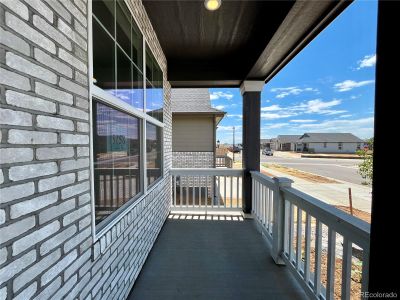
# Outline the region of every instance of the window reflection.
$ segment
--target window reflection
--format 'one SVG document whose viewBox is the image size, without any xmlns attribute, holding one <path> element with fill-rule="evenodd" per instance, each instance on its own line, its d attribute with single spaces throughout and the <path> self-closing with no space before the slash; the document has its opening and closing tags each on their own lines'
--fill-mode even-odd
<svg viewBox="0 0 400 300">
<path fill-rule="evenodd" d="M 115 48 L 114 42 L 104 29 L 95 18 L 93 21 L 93 64 L 93 77 L 94 82 L 97 86 L 106 90 L 115 90 Z"/>
<path fill-rule="evenodd" d="M 163 76 L 162 72 L 150 50 L 149 47 L 146 47 L 146 112 L 153 117 L 163 122 Z"/>
<path fill-rule="evenodd" d="M 161 167 L 162 169 L 162 128 L 148 122 L 146 124 L 146 144 L 147 152 L 146 150 L 147 164 L 147 180 L 148 187 L 159 178 L 161 177 L 162 172 Z"/>
<path fill-rule="evenodd" d="M 93 139 L 94 163 L 95 203 L 96 208 L 95 211 L 96 225 L 128 201 L 141 192 L 140 175 L 140 141 L 139 137 L 140 129 L 140 124 L 139 119 L 95 101 L 93 101 L 94 122 Z"/>
<path fill-rule="evenodd" d="M 141 110 L 144 110 L 143 67 L 143 38 L 134 21 L 127 6 L 123 1 L 94 1 L 93 14 L 93 83 L 99 87 L 130 105 Z M 116 24 L 115 30 L 117 35 L 114 37 L 114 20 Z M 115 56 L 117 60 L 115 66 Z"/>
</svg>

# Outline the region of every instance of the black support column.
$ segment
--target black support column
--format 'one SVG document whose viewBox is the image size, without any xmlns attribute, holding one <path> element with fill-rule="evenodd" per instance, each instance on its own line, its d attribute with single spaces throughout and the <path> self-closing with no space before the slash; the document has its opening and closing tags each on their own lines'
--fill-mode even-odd
<svg viewBox="0 0 400 300">
<path fill-rule="evenodd" d="M 374 293 L 380 292 L 389 294 L 396 291 L 399 296 L 400 288 L 398 276 L 387 276 L 389 270 L 398 271 L 400 267 L 398 258 L 391 258 L 391 252 L 398 253 L 398 248 L 394 245 L 394 241 L 398 240 L 399 232 L 399 196 L 397 187 L 399 184 L 398 151 L 391 152 L 387 145 L 389 136 L 399 132 L 399 109 L 395 108 L 399 101 L 399 57 L 400 49 L 398 45 L 393 42 L 394 37 L 400 35 L 400 20 L 399 16 L 400 6 L 400 1 L 378 1 L 378 29 L 375 100 L 375 125 L 372 205 L 369 281 L 369 292 Z M 389 170 L 393 170 L 392 174 Z"/>
<path fill-rule="evenodd" d="M 264 81 L 244 81 L 240 87 L 243 98 L 243 131 L 242 142 L 243 146 L 242 157 L 242 161 L 244 172 L 242 186 L 242 206 L 244 214 L 250 214 L 252 207 L 252 184 L 250 171 L 260 171 L 260 107 L 261 91 L 264 85 Z"/>
</svg>

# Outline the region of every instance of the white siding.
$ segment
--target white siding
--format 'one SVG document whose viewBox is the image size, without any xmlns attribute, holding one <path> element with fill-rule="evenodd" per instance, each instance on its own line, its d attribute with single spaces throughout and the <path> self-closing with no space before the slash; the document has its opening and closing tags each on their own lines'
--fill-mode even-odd
<svg viewBox="0 0 400 300">
<path fill-rule="evenodd" d="M 355 153 L 357 150 L 357 143 L 342 143 L 342 150 L 339 150 L 338 143 L 328 143 L 326 144 L 326 148 L 324 147 L 324 143 L 309 143 L 309 149 L 313 149 L 315 153 Z"/>
<path fill-rule="evenodd" d="M 192 115 L 194 116 L 173 116 L 172 129 L 172 139 L 173 151 L 182 151 L 186 152 L 197 151 L 214 151 L 214 118 L 210 116 L 206 117 Z"/>
</svg>

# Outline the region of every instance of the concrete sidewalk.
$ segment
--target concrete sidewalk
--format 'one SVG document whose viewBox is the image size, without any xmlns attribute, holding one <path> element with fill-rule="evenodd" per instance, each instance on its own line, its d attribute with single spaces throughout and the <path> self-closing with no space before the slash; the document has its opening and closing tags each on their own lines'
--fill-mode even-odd
<svg viewBox="0 0 400 300">
<path fill-rule="evenodd" d="M 339 183 L 316 183 L 295 177 L 282 172 L 267 168 L 261 165 L 261 171 L 265 171 L 275 176 L 289 178 L 294 180 L 293 187 L 322 201 L 332 205 L 336 205 L 349 206 L 348 188 L 351 188 L 352 192 L 353 206 L 355 208 L 369 213 L 371 212 L 372 190 L 370 186 L 364 186 L 343 181 L 331 178 Z"/>
</svg>

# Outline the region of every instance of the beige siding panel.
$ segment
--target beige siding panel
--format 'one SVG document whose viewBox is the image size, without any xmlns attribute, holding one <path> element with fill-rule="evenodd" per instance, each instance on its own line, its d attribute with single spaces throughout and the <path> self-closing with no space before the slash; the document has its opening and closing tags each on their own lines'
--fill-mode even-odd
<svg viewBox="0 0 400 300">
<path fill-rule="evenodd" d="M 172 133 L 172 139 L 173 151 L 213 151 L 214 127 L 214 121 L 213 117 L 191 116 L 173 116 Z"/>
</svg>

